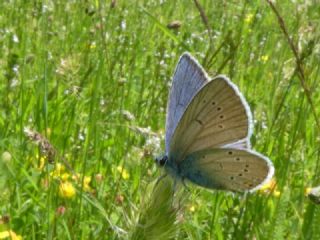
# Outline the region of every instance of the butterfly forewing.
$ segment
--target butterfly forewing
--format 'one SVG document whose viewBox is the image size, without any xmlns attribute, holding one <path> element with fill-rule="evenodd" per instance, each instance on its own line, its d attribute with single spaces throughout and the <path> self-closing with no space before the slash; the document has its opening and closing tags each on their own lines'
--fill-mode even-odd
<svg viewBox="0 0 320 240">
<path fill-rule="evenodd" d="M 167 108 L 166 131 L 166 151 L 168 154 L 172 135 L 175 130 L 180 119 L 189 104 L 200 88 L 208 82 L 208 79 L 204 71 L 194 58 L 186 53 L 181 56 L 173 77 L 173 81 L 170 93 L 169 100 Z"/>
<path fill-rule="evenodd" d="M 253 190 L 257 188 L 272 177 L 274 170 L 272 165 L 269 159 L 251 150 L 227 149 L 211 149 L 196 152 L 187 156 L 185 160 L 180 164 L 180 168 L 182 177 L 187 179 L 194 183 L 207 188 L 235 191 L 242 191 Z"/>
<path fill-rule="evenodd" d="M 231 146 L 233 144 L 239 148 L 245 148 L 249 141 L 251 124 L 251 113 L 249 107 L 236 86 L 231 83 L 226 77 L 219 76 L 208 83 L 196 94 L 188 106 L 178 124 L 171 141 L 169 156 L 172 155 L 172 159 L 177 162 L 182 161 L 188 154 L 204 149 Z"/>
</svg>

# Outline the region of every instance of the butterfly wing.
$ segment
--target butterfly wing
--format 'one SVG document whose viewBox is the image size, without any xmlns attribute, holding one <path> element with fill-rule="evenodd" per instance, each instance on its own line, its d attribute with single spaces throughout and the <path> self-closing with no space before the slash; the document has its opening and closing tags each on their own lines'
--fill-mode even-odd
<svg viewBox="0 0 320 240">
<path fill-rule="evenodd" d="M 201 88 L 191 101 L 180 120 L 173 135 L 170 146 L 169 158 L 176 162 L 182 161 L 190 153 L 205 149 L 214 148 L 236 148 L 243 149 L 249 147 L 249 140 L 251 133 L 251 112 L 248 105 L 238 89 L 230 80 L 223 76 L 218 76 Z"/>
<path fill-rule="evenodd" d="M 274 172 L 273 166 L 270 160 L 262 155 L 251 150 L 229 149 L 211 149 L 209 150 L 204 150 L 193 153 L 187 156 L 185 160 L 180 163 L 181 176 L 200 186 L 212 189 L 228 190 L 233 191 L 252 191 L 257 189 L 265 183 L 270 180 Z"/>
<path fill-rule="evenodd" d="M 200 65 L 192 56 L 185 52 L 180 58 L 179 62 L 175 71 L 174 75 L 167 108 L 166 131 L 166 151 L 168 154 L 171 140 L 173 134 L 181 117 L 189 104 L 200 88 L 208 82 L 208 78 L 205 72 Z"/>
</svg>

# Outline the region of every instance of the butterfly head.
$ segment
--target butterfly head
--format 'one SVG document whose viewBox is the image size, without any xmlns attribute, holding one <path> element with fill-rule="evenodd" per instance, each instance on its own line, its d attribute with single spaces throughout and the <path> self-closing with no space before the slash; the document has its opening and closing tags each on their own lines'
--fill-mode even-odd
<svg viewBox="0 0 320 240">
<path fill-rule="evenodd" d="M 156 159 L 155 160 L 158 165 L 162 167 L 165 165 L 168 159 L 169 158 L 165 155 L 163 155 L 156 157 Z"/>
</svg>

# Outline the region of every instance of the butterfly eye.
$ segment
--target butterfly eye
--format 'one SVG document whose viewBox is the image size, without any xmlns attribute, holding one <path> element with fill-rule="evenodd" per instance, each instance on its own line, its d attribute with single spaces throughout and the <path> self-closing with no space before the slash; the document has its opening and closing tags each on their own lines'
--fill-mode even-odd
<svg viewBox="0 0 320 240">
<path fill-rule="evenodd" d="M 169 158 L 165 155 L 163 156 L 157 157 L 155 160 L 158 165 L 159 163 L 159 166 L 164 166 L 168 159 Z"/>
<path fill-rule="evenodd" d="M 201 120 L 197 119 L 195 121 L 201 125 L 203 125 L 203 122 Z"/>
<path fill-rule="evenodd" d="M 161 158 L 158 162 L 160 166 L 164 166 L 168 159 L 168 157 L 167 156 L 163 156 L 165 157 Z"/>
</svg>

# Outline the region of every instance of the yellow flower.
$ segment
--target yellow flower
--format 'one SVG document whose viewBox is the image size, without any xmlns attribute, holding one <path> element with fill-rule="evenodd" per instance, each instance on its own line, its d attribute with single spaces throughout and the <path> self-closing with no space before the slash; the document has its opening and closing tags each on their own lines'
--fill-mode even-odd
<svg viewBox="0 0 320 240">
<path fill-rule="evenodd" d="M 89 45 L 91 49 L 95 49 L 96 48 L 96 44 L 97 43 L 93 42 Z"/>
<path fill-rule="evenodd" d="M 46 158 L 47 157 L 44 156 L 40 157 L 39 162 L 38 170 L 41 170 L 39 171 L 43 170 L 46 160 Z"/>
<path fill-rule="evenodd" d="M 265 183 L 259 190 L 259 191 L 263 191 L 272 190 L 276 187 L 276 182 L 274 178 L 272 178 L 269 182 Z"/>
<path fill-rule="evenodd" d="M 57 163 L 55 167 L 55 170 L 60 173 L 61 171 L 62 173 L 65 169 L 65 168 L 61 163 Z"/>
<path fill-rule="evenodd" d="M 125 170 L 122 166 L 118 166 L 117 168 L 118 172 L 122 173 L 121 174 L 121 177 L 125 180 L 129 179 L 130 176 L 126 169 Z"/>
<path fill-rule="evenodd" d="M 61 176 L 64 171 L 65 171 L 65 167 L 60 163 L 57 163 L 55 166 L 55 167 L 54 171 L 49 174 L 53 177 L 57 177 L 56 178 Z"/>
<path fill-rule="evenodd" d="M 62 173 L 61 178 L 62 181 L 67 181 L 69 179 L 70 175 L 71 174 L 66 173 Z"/>
<path fill-rule="evenodd" d="M 85 184 L 83 186 L 83 190 L 86 192 L 92 192 L 92 189 L 89 185 Z"/>
<path fill-rule="evenodd" d="M 305 190 L 305 196 L 308 196 L 312 190 L 312 188 L 311 187 L 307 187 Z"/>
<path fill-rule="evenodd" d="M 191 212 L 195 212 L 196 209 L 194 205 L 190 205 L 192 206 L 189 206 L 189 211 Z"/>
<path fill-rule="evenodd" d="M 266 63 L 268 61 L 269 57 L 268 55 L 264 55 L 260 57 L 260 60 L 264 63 Z"/>
<path fill-rule="evenodd" d="M 274 191 L 273 192 L 273 196 L 278 197 L 281 195 L 281 192 L 277 190 L 276 190 Z"/>
<path fill-rule="evenodd" d="M 85 176 L 83 182 L 83 190 L 87 192 L 91 192 L 92 190 L 91 186 L 90 188 L 91 177 L 89 176 Z"/>
<path fill-rule="evenodd" d="M 11 230 L 6 230 L 8 231 L 4 231 L 0 232 L 0 239 L 4 239 L 9 238 L 12 240 L 22 240 L 22 237 Z"/>
<path fill-rule="evenodd" d="M 85 176 L 83 181 L 85 185 L 86 184 L 90 184 L 91 180 L 91 176 Z"/>
<path fill-rule="evenodd" d="M 272 193 L 273 196 L 278 197 L 280 196 L 281 192 L 277 190 L 277 186 L 276 182 L 274 178 L 271 179 L 271 180 L 262 186 L 259 190 L 261 193 Z"/>
<path fill-rule="evenodd" d="M 249 13 L 250 14 L 247 14 L 244 20 L 245 23 L 250 24 L 252 22 L 253 18 L 253 14 Z"/>
<path fill-rule="evenodd" d="M 75 196 L 76 192 L 74 186 L 73 187 L 72 183 L 68 182 L 62 182 L 61 184 L 60 182 L 59 189 L 59 193 L 60 197 L 65 198 L 73 198 Z"/>
<path fill-rule="evenodd" d="M 47 128 L 46 130 L 46 134 L 48 138 L 50 137 L 52 132 L 51 128 Z"/>
</svg>

